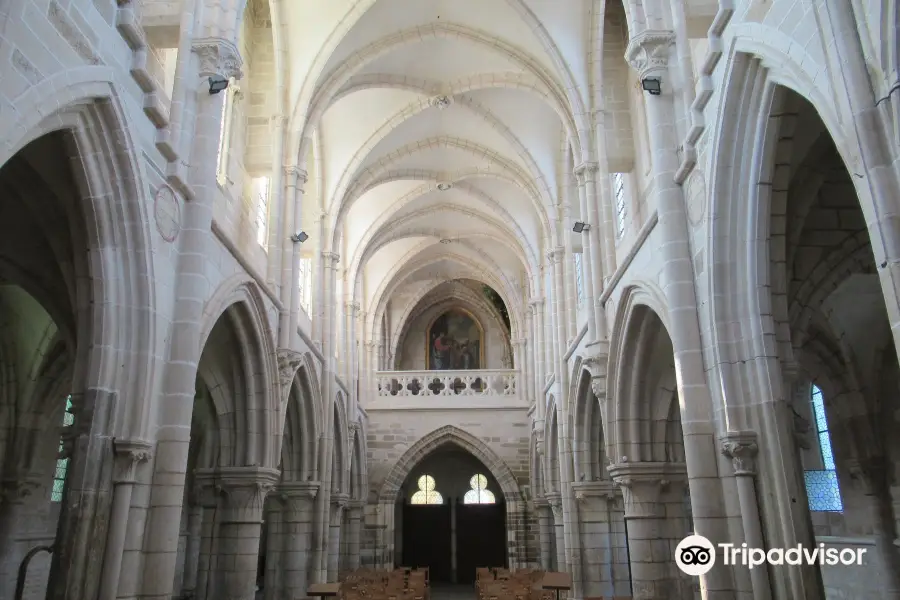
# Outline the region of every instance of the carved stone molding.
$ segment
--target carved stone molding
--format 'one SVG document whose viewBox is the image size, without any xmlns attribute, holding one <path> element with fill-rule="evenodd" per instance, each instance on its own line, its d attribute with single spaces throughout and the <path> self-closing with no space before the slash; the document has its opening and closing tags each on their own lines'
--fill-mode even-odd
<svg viewBox="0 0 900 600">
<path fill-rule="evenodd" d="M 116 482 L 123 483 L 134 483 L 136 470 L 139 464 L 148 461 L 152 458 L 152 443 L 142 440 L 120 440 L 116 439 L 113 443 L 116 457 Z"/>
<path fill-rule="evenodd" d="M 26 473 L 0 482 L 0 506 L 28 504 L 32 499 L 37 500 L 45 488 L 44 481 L 46 479 L 42 474 Z"/>
<path fill-rule="evenodd" d="M 332 267 L 338 264 L 340 260 L 340 255 L 336 253 L 332 252 L 322 252 L 322 257 L 326 264 L 326 267 L 330 262 Z"/>
<path fill-rule="evenodd" d="M 675 44 L 675 33 L 670 31 L 645 30 L 632 38 L 627 47 L 625 56 L 626 60 L 642 79 L 648 76 L 658 76 L 664 74 L 668 68 L 670 47 Z"/>
<path fill-rule="evenodd" d="M 756 474 L 756 459 L 759 450 L 755 432 L 733 432 L 725 435 L 720 438 L 721 446 L 721 450 L 724 455 L 732 459 L 735 475 L 746 475 L 751 476 Z"/>
<path fill-rule="evenodd" d="M 592 500 L 602 499 L 608 502 L 614 501 L 621 492 L 617 484 L 613 481 L 591 481 L 589 482 L 577 482 L 572 484 L 576 499 L 581 503 L 588 503 Z"/>
<path fill-rule="evenodd" d="M 650 462 L 614 463 L 609 466 L 608 471 L 613 480 L 621 487 L 625 508 L 625 516 L 629 518 L 659 518 L 665 516 L 665 504 L 663 495 L 673 483 L 682 483 L 686 477 L 686 466 L 682 463 Z"/>
<path fill-rule="evenodd" d="M 589 181 L 594 181 L 599 170 L 599 164 L 595 162 L 583 162 L 575 167 L 574 172 L 580 185 Z"/>
<path fill-rule="evenodd" d="M 452 96 L 447 95 L 439 95 L 432 97 L 429 101 L 430 106 L 443 110 L 450 106 L 453 102 Z"/>
<path fill-rule="evenodd" d="M 554 492 L 546 494 L 545 498 L 551 509 L 555 520 L 560 521 L 563 517 L 563 510 L 561 494 L 558 492 Z"/>
<path fill-rule="evenodd" d="M 297 351 L 285 348 L 281 348 L 276 351 L 279 374 L 279 380 L 282 391 L 282 402 L 286 401 L 291 389 L 296 374 L 303 360 L 303 354 Z"/>
<path fill-rule="evenodd" d="M 360 311 L 361 307 L 360 303 L 353 301 L 355 302 L 350 302 L 346 303 L 347 312 L 354 315 Z"/>
<path fill-rule="evenodd" d="M 281 482 L 277 487 L 275 492 L 283 504 L 288 517 L 287 521 L 295 522 L 300 519 L 307 518 L 311 521 L 313 517 L 314 502 L 321 484 L 317 481 L 315 482 Z"/>
<path fill-rule="evenodd" d="M 241 79 L 243 74 L 241 70 L 242 60 L 239 50 L 234 43 L 223 38 L 213 37 L 198 39 L 193 41 L 192 49 L 200 59 L 199 72 L 200 77 L 220 76 L 227 79 Z"/>
<path fill-rule="evenodd" d="M 565 253 L 565 247 L 557 247 L 552 249 L 547 252 L 547 257 L 550 263 L 558 265 L 562 263 L 563 257 Z"/>
<path fill-rule="evenodd" d="M 889 466 L 883 457 L 869 457 L 861 459 L 848 459 L 844 461 L 852 482 L 864 495 L 873 496 L 885 493 L 888 487 L 887 478 L 889 470 Z"/>
<path fill-rule="evenodd" d="M 591 389 L 594 395 L 600 400 L 606 399 L 607 389 L 607 381 L 605 376 L 597 376 L 591 378 Z"/>
<path fill-rule="evenodd" d="M 543 297 L 536 297 L 528 300 L 528 306 L 534 310 L 540 310 L 543 306 L 545 301 Z"/>
<path fill-rule="evenodd" d="M 285 179 L 286 179 L 285 183 L 288 187 L 292 186 L 301 188 L 308 182 L 308 174 L 306 170 L 302 169 L 295 165 L 284 167 Z"/>
<path fill-rule="evenodd" d="M 224 499 L 223 508 L 223 523 L 262 523 L 264 500 L 275 488 L 281 474 L 277 470 L 258 467 L 221 467 L 216 474 L 215 481 L 217 490 Z"/>
</svg>

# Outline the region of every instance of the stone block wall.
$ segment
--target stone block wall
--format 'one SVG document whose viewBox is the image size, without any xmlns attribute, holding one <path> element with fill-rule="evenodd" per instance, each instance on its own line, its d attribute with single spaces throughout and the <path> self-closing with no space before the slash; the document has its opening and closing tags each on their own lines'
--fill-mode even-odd
<svg viewBox="0 0 900 600">
<path fill-rule="evenodd" d="M 525 409 L 472 411 L 465 413 L 448 410 L 399 410 L 373 410 L 369 411 L 368 442 L 369 500 L 365 510 L 361 544 L 361 561 L 363 565 L 392 564 L 394 559 L 394 503 L 402 500 L 399 489 L 410 474 L 418 474 L 416 467 L 434 451 L 444 449 L 462 450 L 468 452 L 486 466 L 497 498 L 505 496 L 507 507 L 507 534 L 510 564 L 523 565 L 536 563 L 538 554 L 538 527 L 530 502 L 529 459 L 529 417 Z"/>
</svg>

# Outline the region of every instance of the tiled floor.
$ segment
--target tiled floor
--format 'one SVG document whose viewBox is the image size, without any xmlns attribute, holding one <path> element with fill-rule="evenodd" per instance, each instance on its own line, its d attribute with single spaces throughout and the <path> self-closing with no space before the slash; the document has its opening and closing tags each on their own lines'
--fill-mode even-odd
<svg viewBox="0 0 900 600">
<path fill-rule="evenodd" d="M 432 584 L 430 592 L 431 600 L 475 600 L 475 589 L 473 585 L 458 585 Z"/>
</svg>

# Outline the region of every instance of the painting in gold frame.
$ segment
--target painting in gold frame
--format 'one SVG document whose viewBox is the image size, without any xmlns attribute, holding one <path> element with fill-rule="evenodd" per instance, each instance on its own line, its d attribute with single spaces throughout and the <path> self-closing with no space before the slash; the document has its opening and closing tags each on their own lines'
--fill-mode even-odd
<svg viewBox="0 0 900 600">
<path fill-rule="evenodd" d="M 431 370 L 471 370 L 484 368 L 484 334 L 482 326 L 474 316 L 462 309 L 455 308 L 446 311 L 434 319 L 426 330 L 426 369 Z"/>
</svg>

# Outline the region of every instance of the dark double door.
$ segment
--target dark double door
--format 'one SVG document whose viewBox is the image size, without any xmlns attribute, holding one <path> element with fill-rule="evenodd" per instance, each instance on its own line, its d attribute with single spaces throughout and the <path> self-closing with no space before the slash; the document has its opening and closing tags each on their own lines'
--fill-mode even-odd
<svg viewBox="0 0 900 600">
<path fill-rule="evenodd" d="M 460 502 L 452 505 L 448 503 L 441 505 L 404 505 L 403 510 L 403 566 L 416 567 L 429 567 L 431 581 L 438 583 L 450 583 L 453 577 L 452 564 L 453 512 L 455 512 L 456 562 L 456 583 L 474 583 L 476 567 L 502 567 L 507 565 L 506 547 L 505 504 L 479 505 L 467 505 Z"/>
</svg>

